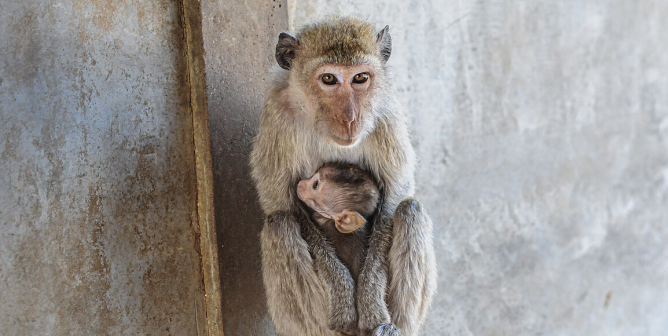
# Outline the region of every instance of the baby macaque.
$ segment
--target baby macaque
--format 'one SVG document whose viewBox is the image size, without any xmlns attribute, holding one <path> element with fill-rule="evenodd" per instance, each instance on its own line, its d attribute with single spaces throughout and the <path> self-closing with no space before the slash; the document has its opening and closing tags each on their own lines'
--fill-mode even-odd
<svg viewBox="0 0 668 336">
<path fill-rule="evenodd" d="M 297 196 L 314 211 L 312 215 L 313 221 L 319 225 L 324 233 L 331 242 L 337 254 L 341 260 L 349 269 L 353 278 L 357 281 L 366 252 L 370 229 L 365 220 L 372 215 L 376 209 L 379 199 L 379 190 L 370 174 L 354 165 L 345 163 L 328 163 L 319 169 L 311 178 L 302 180 L 297 185 Z"/>
</svg>

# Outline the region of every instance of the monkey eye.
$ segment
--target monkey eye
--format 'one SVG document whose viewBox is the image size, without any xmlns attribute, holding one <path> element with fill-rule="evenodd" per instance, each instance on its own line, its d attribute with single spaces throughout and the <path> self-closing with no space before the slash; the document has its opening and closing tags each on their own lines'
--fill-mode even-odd
<svg viewBox="0 0 668 336">
<path fill-rule="evenodd" d="M 319 184 L 319 180 L 316 180 L 313 184 L 313 189 L 316 190 Z"/>
<path fill-rule="evenodd" d="M 359 73 L 354 76 L 352 82 L 357 84 L 361 84 L 366 82 L 367 81 L 369 77 L 368 73 Z"/>
<path fill-rule="evenodd" d="M 329 85 L 333 85 L 337 83 L 337 81 L 336 77 L 332 74 L 326 74 L 321 77 L 321 80 L 324 84 Z"/>
</svg>

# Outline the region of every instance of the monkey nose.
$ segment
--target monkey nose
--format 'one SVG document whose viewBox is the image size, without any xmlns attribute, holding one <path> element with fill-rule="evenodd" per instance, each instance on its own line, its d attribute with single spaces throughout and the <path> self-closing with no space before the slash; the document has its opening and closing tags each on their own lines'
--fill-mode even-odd
<svg viewBox="0 0 668 336">
<path fill-rule="evenodd" d="M 351 129 L 352 125 L 355 120 L 354 116 L 350 117 L 347 117 L 343 120 L 345 124 L 349 130 Z"/>
<path fill-rule="evenodd" d="M 299 182 L 297 186 L 297 194 L 300 199 L 302 199 L 304 194 L 304 192 L 306 189 L 306 181 L 303 180 Z"/>
</svg>

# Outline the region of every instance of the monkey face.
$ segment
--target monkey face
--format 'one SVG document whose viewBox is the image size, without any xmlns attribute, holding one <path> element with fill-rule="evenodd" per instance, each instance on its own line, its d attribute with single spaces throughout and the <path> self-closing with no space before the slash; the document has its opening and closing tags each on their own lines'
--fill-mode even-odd
<svg viewBox="0 0 668 336">
<path fill-rule="evenodd" d="M 316 69 L 311 79 L 317 101 L 316 122 L 335 143 L 342 146 L 349 146 L 354 145 L 369 132 L 372 125 L 368 125 L 371 111 L 370 97 L 374 86 L 375 74 L 374 67 L 368 64 L 352 65 L 353 66 L 326 64 Z"/>
<path fill-rule="evenodd" d="M 342 146 L 354 146 L 373 130 L 376 118 L 372 106 L 373 97 L 384 88 L 385 65 L 391 53 L 391 38 L 387 26 L 377 33 L 372 24 L 353 17 L 331 17 L 315 25 L 308 25 L 302 28 L 296 37 L 286 33 L 281 33 L 276 48 L 276 58 L 280 67 L 290 71 L 290 87 L 302 89 L 291 94 L 296 109 L 307 113 L 306 119 L 314 122 L 314 127 L 320 136 L 335 144 Z"/>
<path fill-rule="evenodd" d="M 357 191 L 352 188 L 343 186 L 333 182 L 327 174 L 331 167 L 324 167 L 312 177 L 299 182 L 297 188 L 297 193 L 298 197 L 321 216 L 334 221 L 336 229 L 342 233 L 350 233 L 360 228 L 366 221 L 362 215 L 355 211 L 349 209 L 353 207 L 352 199 L 348 199 L 348 195 Z"/>
<path fill-rule="evenodd" d="M 330 219 L 334 219 L 335 215 L 345 210 L 354 208 L 359 205 L 353 203 L 356 199 L 354 196 L 360 193 L 358 186 L 347 185 L 334 181 L 334 177 L 339 175 L 337 170 L 328 166 L 323 167 L 315 174 L 311 178 L 302 180 L 298 183 L 297 190 L 297 196 L 312 209 L 324 217 Z"/>
<path fill-rule="evenodd" d="M 324 185 L 328 182 L 321 180 L 321 172 L 319 171 L 310 178 L 302 180 L 298 183 L 297 190 L 297 194 L 300 200 L 307 204 L 310 208 L 319 213 L 324 217 L 329 219 L 333 219 L 333 214 L 328 204 L 324 199 L 327 195 Z"/>
<path fill-rule="evenodd" d="M 334 220 L 336 229 L 342 233 L 351 233 L 367 222 L 362 214 L 369 215 L 375 210 L 378 200 L 378 190 L 369 174 L 353 165 L 344 163 L 328 163 L 322 167 L 311 178 L 300 181 L 297 187 L 297 196 L 323 218 Z"/>
</svg>

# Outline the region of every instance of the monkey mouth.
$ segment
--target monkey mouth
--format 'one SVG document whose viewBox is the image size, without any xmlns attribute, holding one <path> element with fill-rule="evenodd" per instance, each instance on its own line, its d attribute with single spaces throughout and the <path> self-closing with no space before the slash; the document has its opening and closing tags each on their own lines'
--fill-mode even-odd
<svg viewBox="0 0 668 336">
<path fill-rule="evenodd" d="M 351 137 L 345 137 L 343 138 L 333 134 L 331 134 L 331 139 L 336 143 L 341 146 L 346 147 L 351 146 L 357 143 L 357 141 L 359 138 L 359 136 Z"/>
</svg>

